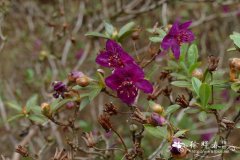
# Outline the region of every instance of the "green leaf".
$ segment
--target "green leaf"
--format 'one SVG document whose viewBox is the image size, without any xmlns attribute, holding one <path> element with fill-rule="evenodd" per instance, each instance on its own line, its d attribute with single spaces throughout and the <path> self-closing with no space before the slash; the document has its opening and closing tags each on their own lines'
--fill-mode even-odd
<svg viewBox="0 0 240 160">
<path fill-rule="evenodd" d="M 89 100 L 91 101 L 101 92 L 102 88 L 102 87 L 98 85 L 96 86 L 95 86 L 93 90 L 89 93 Z"/>
<path fill-rule="evenodd" d="M 185 72 L 187 75 L 189 72 L 188 68 L 184 62 L 180 62 L 181 69 L 182 68 Z"/>
<path fill-rule="evenodd" d="M 91 102 L 88 96 L 87 97 L 81 98 L 81 101 L 79 109 L 81 111 L 82 110 Z"/>
<path fill-rule="evenodd" d="M 91 130 L 91 123 L 88 122 L 83 120 L 79 120 L 78 122 L 77 120 L 77 125 L 82 129 L 84 130 L 82 131 L 86 131 L 84 132 L 89 131 Z"/>
<path fill-rule="evenodd" d="M 202 84 L 199 90 L 199 94 L 202 106 L 205 107 L 207 106 L 205 105 L 207 105 L 210 98 L 211 89 L 209 85 L 205 83 L 202 83 Z"/>
<path fill-rule="evenodd" d="M 186 133 L 188 130 L 182 130 L 178 131 L 177 133 L 175 133 L 174 137 L 179 137 Z"/>
<path fill-rule="evenodd" d="M 186 76 L 178 73 L 171 73 L 170 75 L 174 77 L 179 80 L 187 80 L 190 79 Z"/>
<path fill-rule="evenodd" d="M 91 36 L 103 38 L 110 39 L 110 37 L 104 34 L 97 32 L 88 32 L 84 35 L 87 36 Z"/>
<path fill-rule="evenodd" d="M 56 111 L 57 110 L 65 104 L 72 101 L 76 101 L 75 100 L 74 98 L 68 98 L 70 99 L 65 99 L 57 100 L 57 102 L 50 103 L 52 104 L 50 106 L 52 111 Z"/>
<path fill-rule="evenodd" d="M 232 48 L 227 49 L 227 52 L 235 51 L 238 50 L 234 47 L 230 47 Z"/>
<path fill-rule="evenodd" d="M 191 108 L 188 109 L 184 111 L 184 112 L 188 114 L 194 114 L 199 112 L 199 109 Z"/>
<path fill-rule="evenodd" d="M 198 56 L 198 49 L 196 45 L 197 44 L 193 44 L 189 47 L 188 51 L 187 62 L 189 65 L 190 66 L 191 66 L 197 62 Z"/>
<path fill-rule="evenodd" d="M 19 112 L 23 111 L 22 110 L 22 107 L 18 104 L 15 102 L 7 102 L 7 105 L 11 108 Z"/>
<path fill-rule="evenodd" d="M 214 105 L 209 105 L 208 108 L 211 109 L 221 110 L 225 108 L 225 105 L 221 104 L 212 104 Z"/>
<path fill-rule="evenodd" d="M 8 121 L 9 122 L 13 121 L 20 118 L 24 117 L 24 114 L 18 114 L 16 115 L 15 115 L 9 118 Z"/>
<path fill-rule="evenodd" d="M 204 111 L 203 111 L 199 113 L 198 118 L 200 121 L 205 122 L 205 121 L 207 118 L 207 113 Z"/>
<path fill-rule="evenodd" d="M 38 114 L 40 115 L 36 114 L 32 114 L 28 116 L 29 119 L 37 123 L 40 123 L 41 124 L 45 122 L 46 120 L 46 118 L 42 115 Z"/>
<path fill-rule="evenodd" d="M 180 48 L 180 54 L 181 52 L 179 60 L 182 62 L 186 61 L 185 60 L 185 58 L 188 48 L 188 44 L 187 43 L 183 44 L 182 44 Z"/>
<path fill-rule="evenodd" d="M 235 45 L 239 48 L 240 48 L 240 33 L 236 32 L 232 32 L 234 33 L 231 35 L 230 34 L 230 39 L 232 39 Z"/>
<path fill-rule="evenodd" d="M 197 62 L 193 64 L 189 67 L 188 72 L 189 74 L 193 74 L 192 73 L 199 65 L 199 63 Z"/>
<path fill-rule="evenodd" d="M 165 114 L 168 115 L 173 113 L 178 110 L 181 106 L 177 104 L 173 104 L 175 105 L 172 105 L 168 107 L 167 108 Z"/>
<path fill-rule="evenodd" d="M 192 86 L 196 94 L 199 96 L 199 90 L 202 83 L 198 78 L 194 77 L 193 76 L 191 82 L 192 80 Z"/>
<path fill-rule="evenodd" d="M 191 83 L 187 81 L 174 81 L 170 83 L 173 85 L 179 87 L 190 88 L 191 87 Z"/>
<path fill-rule="evenodd" d="M 148 102 L 149 106 L 152 107 L 156 105 L 157 104 L 153 101 L 151 100 L 149 101 Z"/>
<path fill-rule="evenodd" d="M 130 22 L 126 24 L 120 29 L 118 34 L 119 38 L 123 38 L 125 35 L 132 31 L 132 30 L 135 25 L 135 23 L 134 22 Z"/>
<path fill-rule="evenodd" d="M 149 39 L 151 42 L 158 43 L 162 41 L 163 39 L 163 38 L 155 36 L 153 37 L 149 37 Z"/>
<path fill-rule="evenodd" d="M 32 108 L 36 107 L 37 106 L 37 102 L 38 96 L 36 95 L 34 95 L 30 97 L 26 103 L 26 110 L 28 113 L 31 109 Z"/>
<path fill-rule="evenodd" d="M 227 82 L 228 81 L 222 80 L 212 80 L 214 81 L 210 82 L 210 85 L 213 85 L 215 87 L 224 88 L 229 86 Z"/>
<path fill-rule="evenodd" d="M 30 109 L 36 114 L 41 114 L 42 110 L 41 112 L 41 107 L 40 106 L 36 106 L 36 107 Z"/>
<path fill-rule="evenodd" d="M 105 22 L 104 21 L 104 26 L 106 31 L 109 36 L 113 36 L 112 35 L 114 31 L 114 28 L 112 24 Z"/>
<path fill-rule="evenodd" d="M 148 133 L 149 133 L 153 136 L 157 138 L 167 138 L 167 134 L 168 136 L 167 131 L 167 130 L 166 126 L 161 127 L 157 126 L 159 127 L 154 127 L 150 125 L 144 125 L 144 127 Z"/>
<path fill-rule="evenodd" d="M 145 79 L 149 79 L 147 80 L 154 78 L 155 72 L 156 74 L 159 70 L 159 65 L 155 64 L 153 64 L 153 67 L 147 72 L 145 77 L 147 78 Z"/>
<path fill-rule="evenodd" d="M 240 123 L 237 123 L 235 127 L 239 129 L 240 127 Z"/>
</svg>

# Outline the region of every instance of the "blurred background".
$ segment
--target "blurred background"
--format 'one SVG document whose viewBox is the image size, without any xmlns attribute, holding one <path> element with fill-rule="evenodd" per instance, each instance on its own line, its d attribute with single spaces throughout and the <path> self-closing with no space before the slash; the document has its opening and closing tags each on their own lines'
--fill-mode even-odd
<svg viewBox="0 0 240 160">
<path fill-rule="evenodd" d="M 239 0 L 113 0 L 16 0 L 0 0 L 0 111 L 1 109 L 0 142 L 5 145 L 0 145 L 0 153 L 7 157 L 12 157 L 14 152 L 14 146 L 20 142 L 30 124 L 22 120 L 12 123 L 5 122 L 6 119 L 15 114 L 6 104 L 10 101 L 14 101 L 22 105 L 34 94 L 38 94 L 39 102 L 49 101 L 52 97 L 51 87 L 51 83 L 56 80 L 65 80 L 68 73 L 72 70 L 80 70 L 88 75 L 93 75 L 98 67 L 95 62 L 95 58 L 98 52 L 105 47 L 105 39 L 86 36 L 84 35 L 90 31 L 104 32 L 104 21 L 109 22 L 119 29 L 125 24 L 131 21 L 135 22 L 135 28 L 139 30 L 139 40 L 135 41 L 130 38 L 124 39 L 122 43 L 125 49 L 131 54 L 135 49 L 140 56 L 149 51 L 149 38 L 151 34 L 145 30 L 155 26 L 162 27 L 166 27 L 171 24 L 177 19 L 183 21 L 192 20 L 191 28 L 195 35 L 201 60 L 209 55 L 221 56 L 219 66 L 226 70 L 228 57 L 238 57 L 236 52 L 225 52 L 234 45 L 228 36 L 234 31 L 240 32 L 240 4 Z M 96 121 L 96 117 L 102 108 L 98 107 L 101 96 L 88 109 L 83 111 L 82 118 L 85 120 L 80 122 L 86 131 L 99 127 Z M 56 136 L 61 136 L 59 129 L 50 126 L 50 129 L 45 132 L 52 132 L 43 136 L 49 135 Z M 32 147 L 32 151 L 36 150 L 44 143 L 36 137 L 30 145 L 38 144 Z M 150 152 L 159 145 L 149 140 L 145 144 L 150 147 L 146 147 L 146 152 Z M 52 149 L 53 153 L 57 146 L 65 144 L 59 140 Z M 233 141 L 239 142 L 240 138 L 237 133 Z M 160 44 L 154 43 L 151 48 L 158 48 Z"/>
</svg>

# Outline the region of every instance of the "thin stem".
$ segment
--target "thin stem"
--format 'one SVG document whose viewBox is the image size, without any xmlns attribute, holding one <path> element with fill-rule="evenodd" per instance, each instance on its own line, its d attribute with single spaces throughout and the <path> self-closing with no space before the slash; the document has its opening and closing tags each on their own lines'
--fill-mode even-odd
<svg viewBox="0 0 240 160">
<path fill-rule="evenodd" d="M 101 90 L 108 95 L 112 97 L 117 98 L 117 96 L 109 92 L 109 91 L 105 89 Z"/>
<path fill-rule="evenodd" d="M 161 52 L 161 50 L 160 50 L 155 54 L 154 54 L 150 60 L 141 67 L 144 68 L 148 66 L 151 62 L 153 62 L 156 58 Z"/>
<path fill-rule="evenodd" d="M 128 150 L 125 143 L 120 135 L 116 130 L 112 128 L 112 130 L 119 138 L 121 142 L 124 147 L 126 153 L 128 153 Z"/>
</svg>

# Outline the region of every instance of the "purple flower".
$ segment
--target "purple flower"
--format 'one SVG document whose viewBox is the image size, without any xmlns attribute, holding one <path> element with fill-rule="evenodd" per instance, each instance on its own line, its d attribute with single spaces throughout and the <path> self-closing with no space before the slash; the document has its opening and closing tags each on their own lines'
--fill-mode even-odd
<svg viewBox="0 0 240 160">
<path fill-rule="evenodd" d="M 188 21 L 182 24 L 179 24 L 179 23 L 177 20 L 173 25 L 168 33 L 164 38 L 161 44 L 161 46 L 164 50 L 168 50 L 170 47 L 176 59 L 179 59 L 180 55 L 180 47 L 182 43 L 188 43 L 193 41 L 194 40 L 194 36 L 193 32 L 188 29 L 191 24 L 191 21 Z"/>
<path fill-rule="evenodd" d="M 163 126 L 164 125 L 166 121 L 165 118 L 156 113 L 152 113 L 151 118 L 152 121 L 155 126 Z"/>
<path fill-rule="evenodd" d="M 97 56 L 96 61 L 98 64 L 105 67 L 116 68 L 124 67 L 125 65 L 125 64 L 134 62 L 134 59 L 127 53 L 123 50 L 123 48 L 114 41 L 112 40 L 107 40 L 106 45 L 106 50 L 99 52 L 101 53 Z"/>
<path fill-rule="evenodd" d="M 123 68 L 119 68 L 114 71 L 113 74 L 106 78 L 105 83 L 106 81 L 106 85 L 112 89 L 117 91 L 117 94 L 120 99 L 124 102 L 128 104 L 132 104 L 137 96 L 138 95 L 138 91 L 139 89 L 144 91 L 146 93 L 152 93 L 153 89 L 153 87 L 150 82 L 144 79 L 144 73 L 142 69 L 140 68 L 135 64 L 131 64 L 127 65 Z"/>
<path fill-rule="evenodd" d="M 181 154 L 181 151 L 184 147 L 184 143 L 182 143 L 181 139 L 177 138 L 174 138 L 171 144 L 170 151 L 171 153 L 175 155 L 180 154 Z"/>
<path fill-rule="evenodd" d="M 63 99 L 64 97 L 64 92 L 68 91 L 67 90 L 67 86 L 62 82 L 60 81 L 56 81 L 52 83 L 53 89 L 55 91 L 54 95 L 53 93 L 54 98 L 58 98 L 60 95 Z"/>
</svg>

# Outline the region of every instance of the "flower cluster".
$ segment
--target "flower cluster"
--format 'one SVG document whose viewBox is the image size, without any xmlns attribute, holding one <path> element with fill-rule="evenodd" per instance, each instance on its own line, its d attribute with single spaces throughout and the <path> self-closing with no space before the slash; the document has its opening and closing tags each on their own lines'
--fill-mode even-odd
<svg viewBox="0 0 240 160">
<path fill-rule="evenodd" d="M 141 90 L 145 92 L 146 93 L 152 93 L 153 89 L 153 87 L 151 83 L 145 79 L 144 78 L 144 74 L 143 69 L 138 66 L 134 60 L 128 53 L 124 51 L 122 47 L 112 40 L 108 40 L 106 43 L 106 49 L 105 51 L 101 51 L 99 55 L 97 56 L 96 61 L 99 65 L 113 69 L 113 74 L 108 77 L 105 80 L 106 85 L 117 92 L 118 97 L 124 102 L 129 105 L 133 104 L 138 94 L 138 91 Z"/>
</svg>

